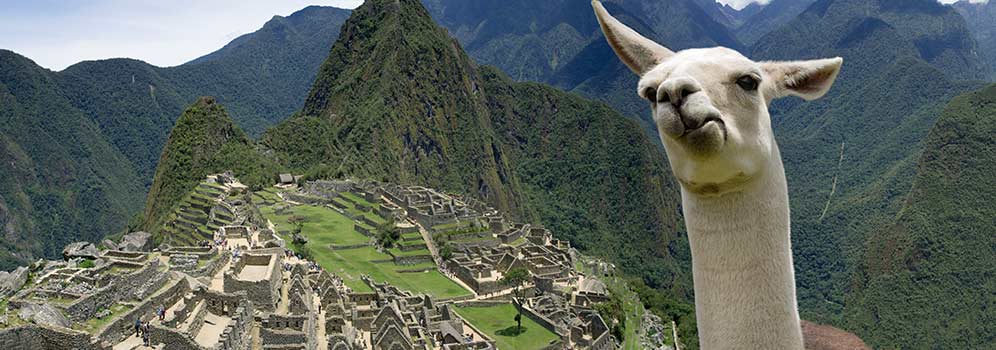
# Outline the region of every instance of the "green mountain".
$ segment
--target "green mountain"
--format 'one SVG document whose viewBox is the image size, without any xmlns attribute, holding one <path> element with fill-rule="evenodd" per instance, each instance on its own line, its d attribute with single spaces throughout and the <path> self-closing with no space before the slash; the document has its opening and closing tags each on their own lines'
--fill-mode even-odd
<svg viewBox="0 0 996 350">
<path fill-rule="evenodd" d="M 899 7 L 893 3 L 852 0 L 822 0 L 815 3 L 789 24 L 765 36 L 752 49 L 753 59 L 789 59 L 842 56 L 846 61 L 834 89 L 823 99 L 808 103 L 793 99 L 773 106 L 773 124 L 785 162 L 792 206 L 793 241 L 800 309 L 804 318 L 840 326 L 844 323 L 844 311 L 852 307 L 845 301 L 854 268 L 865 255 L 865 243 L 871 232 L 892 222 L 899 212 L 916 172 L 916 160 L 923 149 L 923 142 L 946 101 L 960 93 L 981 86 L 976 82 L 960 82 L 957 78 L 976 75 L 965 68 L 979 70 L 977 60 L 955 65 L 951 62 L 972 59 L 971 39 L 961 18 L 949 8 L 928 0 L 903 2 L 910 7 Z M 889 347 L 895 345 L 870 342 L 873 347 Z M 861 335 L 860 329 L 847 328 Z M 932 41 L 943 37 L 948 41 Z"/>
<path fill-rule="evenodd" d="M 906 194 L 901 207 L 891 224 L 869 235 L 867 251 L 857 270 L 847 310 L 847 326 L 857 331 L 870 344 L 877 344 L 879 348 L 928 349 L 948 348 L 977 349 L 989 347 L 996 342 L 996 279 L 994 273 L 996 210 L 991 200 L 996 197 L 996 179 L 993 175 L 996 162 L 996 84 L 958 97 L 946 106 L 927 137 L 912 180 L 912 189 Z"/>
<path fill-rule="evenodd" d="M 173 127 L 160 158 L 153 183 L 147 197 L 142 228 L 153 233 L 159 229 L 166 214 L 171 213 L 180 200 L 208 175 L 231 170 L 244 184 L 256 189 L 274 184 L 279 169 L 275 162 L 264 157 L 252 140 L 232 121 L 224 107 L 217 103 L 213 97 L 202 97 L 184 111 Z"/>
<path fill-rule="evenodd" d="M 989 80 L 992 81 L 996 80 L 996 24 L 996 2 L 988 1 L 981 3 L 975 3 L 963 0 L 952 5 L 965 19 L 978 45 L 980 55 L 985 59 L 990 73 Z"/>
<path fill-rule="evenodd" d="M 322 68 L 301 113 L 265 132 L 262 141 L 289 167 L 309 176 L 353 176 L 429 186 L 478 197 L 522 220 L 541 223 L 587 252 L 610 258 L 629 272 L 643 276 L 649 284 L 689 295 L 688 258 L 683 236 L 678 234 L 677 188 L 665 173 L 663 158 L 637 125 L 607 107 L 537 83 L 517 83 L 496 69 L 475 64 L 416 0 L 374 0 L 356 8 Z"/>
<path fill-rule="evenodd" d="M 477 62 L 497 66 L 516 80 L 543 82 L 608 104 L 625 115 L 640 122 L 654 143 L 659 143 L 645 103 L 631 90 L 638 80 L 617 59 L 604 39 L 592 12 L 589 0 L 502 1 L 423 0 L 437 22 L 446 27 Z M 644 34 L 675 49 L 721 45 L 737 49 L 743 47 L 728 28 L 717 21 L 698 4 L 699 0 L 658 1 L 638 0 L 634 1 L 605 1 L 605 6 L 619 19 Z"/>
<path fill-rule="evenodd" d="M 187 104 L 202 95 L 213 95 L 231 108 L 233 119 L 254 134 L 290 115 L 301 107 L 317 71 L 350 11 L 324 7 L 308 7 L 287 17 L 273 17 L 260 31 L 240 37 L 217 52 L 177 67 L 159 68 L 137 60 L 121 59 L 81 62 L 60 72 L 52 72 L 13 52 L 0 49 L 0 69 L 3 98 L 1 133 L 4 174 L 17 174 L 0 178 L 0 225 L 5 233 L 0 244 L 0 267 L 13 267 L 13 260 L 24 260 L 43 255 L 55 258 L 65 243 L 78 240 L 98 241 L 101 237 L 124 229 L 130 218 L 139 213 L 144 192 L 149 188 L 170 129 Z"/>
<path fill-rule="evenodd" d="M 218 51 L 177 67 L 159 68 L 137 60 L 119 59 L 81 62 L 57 73 L 63 89 L 76 106 L 97 122 L 103 132 L 139 170 L 142 180 L 150 181 L 169 130 L 186 105 L 204 95 L 214 96 L 231 109 L 234 120 L 252 135 L 259 135 L 265 128 L 282 120 L 299 109 L 320 65 L 327 53 L 349 11 L 330 7 L 308 7 L 287 17 L 276 16 L 256 32 L 239 37 Z"/>
<path fill-rule="evenodd" d="M 73 107 L 72 101 L 63 94 L 53 73 L 39 67 L 29 60 L 6 50 L 0 50 L 0 175 L 0 229 L 3 239 L 0 249 L 0 268 L 7 270 L 35 256 L 60 252 L 64 244 L 81 239 L 97 241 L 105 235 L 107 227 L 123 227 L 134 212 L 133 207 L 141 201 L 142 187 L 135 168 L 107 139 L 98 126 L 82 112 Z"/>
<path fill-rule="evenodd" d="M 745 19 L 741 25 L 735 27 L 735 34 L 740 41 L 746 45 L 752 45 L 763 36 L 772 31 L 781 27 L 794 19 L 817 0 L 773 0 L 761 8 L 754 14 Z"/>
</svg>

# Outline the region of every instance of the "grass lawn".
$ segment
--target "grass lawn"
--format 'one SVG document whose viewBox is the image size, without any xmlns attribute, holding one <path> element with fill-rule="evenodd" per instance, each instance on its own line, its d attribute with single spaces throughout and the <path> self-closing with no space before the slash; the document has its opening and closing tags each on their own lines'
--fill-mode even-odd
<svg viewBox="0 0 996 350">
<path fill-rule="evenodd" d="M 375 263 L 374 260 L 387 260 L 392 258 L 388 255 L 378 252 L 372 247 L 342 250 L 335 250 L 319 247 L 312 247 L 312 253 L 319 264 L 330 272 L 339 275 L 347 285 L 357 291 L 371 291 L 360 279 L 360 274 L 366 274 L 376 281 L 389 283 L 397 287 L 417 293 L 426 293 L 438 298 L 448 298 L 469 295 L 470 292 L 441 274 L 436 270 L 412 273 L 398 272 L 402 270 L 425 268 L 435 266 L 430 263 L 410 266 L 397 265 L 392 262 Z"/>
<path fill-rule="evenodd" d="M 328 271 L 341 277 L 345 283 L 355 291 L 363 292 L 372 290 L 360 278 L 361 274 L 366 274 L 376 281 L 389 283 L 397 287 L 419 293 L 426 293 L 438 298 L 448 298 L 469 295 L 470 292 L 434 269 L 426 272 L 398 272 L 402 270 L 422 269 L 435 266 L 431 263 L 409 266 L 403 266 L 388 262 L 374 263 L 373 261 L 393 260 L 389 254 L 379 252 L 374 248 L 369 246 L 355 249 L 335 250 L 329 248 L 329 244 L 344 245 L 362 244 L 369 242 L 369 238 L 355 231 L 353 220 L 329 208 L 317 206 L 300 205 L 288 208 L 286 212 L 278 215 L 271 206 L 260 206 L 260 210 L 267 219 L 274 223 L 278 232 L 291 231 L 295 228 L 287 220 L 292 214 L 306 217 L 301 233 L 310 240 L 307 245 L 314 257 L 315 261 Z M 427 250 L 410 253 L 430 254 Z"/>
<path fill-rule="evenodd" d="M 409 233 L 405 233 L 401 235 L 401 237 L 409 241 L 423 241 L 422 236 L 420 232 L 413 232 Z"/>
<path fill-rule="evenodd" d="M 316 246 L 326 246 L 330 244 L 345 245 L 362 244 L 368 242 L 369 238 L 359 233 L 354 230 L 354 222 L 350 219 L 329 208 L 317 206 L 300 205 L 289 208 L 281 214 L 276 214 L 272 207 L 260 207 L 261 211 L 265 217 L 274 223 L 278 231 L 292 231 L 295 227 L 286 221 L 290 216 L 297 215 L 305 218 L 302 234 L 309 239 L 309 245 Z"/>
<path fill-rule="evenodd" d="M 427 255 L 431 255 L 428 249 L 424 249 L 408 251 L 402 251 L 397 248 L 390 248 L 389 251 L 395 256 L 414 256 Z"/>
<path fill-rule="evenodd" d="M 276 202 L 277 202 L 281 201 L 280 197 L 274 192 L 273 192 L 269 190 L 262 190 L 254 193 L 254 195 L 259 197 L 267 201 Z"/>
<path fill-rule="evenodd" d="M 507 331 L 514 330 L 516 323 L 513 318 L 517 312 L 515 306 L 511 304 L 503 304 L 499 306 L 485 307 L 456 307 L 456 312 L 462 317 L 489 336 L 496 340 L 499 349 L 521 349 L 525 350 L 536 349 L 541 349 L 560 337 L 548 330 L 523 314 L 522 325 L 526 330 L 522 333 L 512 337 Z"/>
<path fill-rule="evenodd" d="M 353 204 L 341 198 L 336 198 L 332 200 L 337 203 L 352 215 L 357 217 L 362 216 L 366 217 L 378 225 L 383 224 L 387 222 L 387 220 L 372 211 L 363 211 L 359 209 Z M 357 197 L 354 195 L 352 196 L 362 200 L 362 198 Z"/>
<path fill-rule="evenodd" d="M 373 204 L 356 194 L 349 192 L 340 192 L 340 196 L 341 195 L 348 198 L 354 202 L 371 208 L 375 210 L 379 208 L 379 204 Z"/>
</svg>

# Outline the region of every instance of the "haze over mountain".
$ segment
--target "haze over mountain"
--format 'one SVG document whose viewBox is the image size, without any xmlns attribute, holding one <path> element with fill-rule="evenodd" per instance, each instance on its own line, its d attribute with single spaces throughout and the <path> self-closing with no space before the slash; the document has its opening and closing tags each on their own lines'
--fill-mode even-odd
<svg viewBox="0 0 996 350">
<path fill-rule="evenodd" d="M 972 32 L 974 37 L 978 44 L 979 54 L 984 58 L 990 72 L 989 81 L 996 81 L 996 26 L 992 25 L 996 22 L 996 1 L 976 2 L 963 0 L 956 3 L 953 6 L 965 19 Z"/>
</svg>

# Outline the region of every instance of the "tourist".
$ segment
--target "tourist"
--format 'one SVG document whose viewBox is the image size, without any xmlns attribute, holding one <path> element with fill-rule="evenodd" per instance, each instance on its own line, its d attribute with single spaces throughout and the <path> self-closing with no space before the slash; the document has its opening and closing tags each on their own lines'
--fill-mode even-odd
<svg viewBox="0 0 996 350">
<path fill-rule="evenodd" d="M 141 327 L 141 321 L 140 319 L 136 319 L 134 324 L 135 334 L 136 337 L 140 335 Z"/>
<path fill-rule="evenodd" d="M 149 327 L 147 322 L 144 327 L 144 329 L 142 337 L 144 346 L 150 346 L 150 340 Z"/>
<path fill-rule="evenodd" d="M 163 320 L 164 322 L 165 312 L 166 311 L 164 305 L 160 305 L 158 309 L 158 313 L 159 319 L 162 323 Z"/>
</svg>

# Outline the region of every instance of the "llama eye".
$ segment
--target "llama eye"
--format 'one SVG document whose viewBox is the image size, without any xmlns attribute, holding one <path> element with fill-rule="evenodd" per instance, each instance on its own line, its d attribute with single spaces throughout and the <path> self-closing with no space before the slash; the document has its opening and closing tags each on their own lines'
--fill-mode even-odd
<svg viewBox="0 0 996 350">
<path fill-rule="evenodd" d="M 750 75 L 746 75 L 737 79 L 736 84 L 746 91 L 753 91 L 757 90 L 759 83 L 757 79 Z"/>
<path fill-rule="evenodd" d="M 643 92 L 643 97 L 650 101 L 650 102 L 655 103 L 657 102 L 657 89 L 652 87 L 647 87 Z"/>
</svg>

